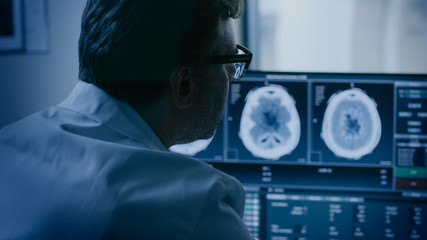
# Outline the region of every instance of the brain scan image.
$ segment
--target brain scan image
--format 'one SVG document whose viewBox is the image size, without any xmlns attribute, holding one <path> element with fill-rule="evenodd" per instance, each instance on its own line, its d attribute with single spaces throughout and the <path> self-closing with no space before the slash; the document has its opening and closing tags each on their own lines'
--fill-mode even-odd
<svg viewBox="0 0 427 240">
<path fill-rule="evenodd" d="M 356 160 L 373 151 L 379 142 L 381 134 L 381 122 L 375 101 L 368 96 L 363 90 L 356 88 L 342 91 L 332 95 L 328 101 L 323 121 L 321 136 L 328 148 L 337 156 L 349 159 Z"/>
<path fill-rule="evenodd" d="M 198 140 L 190 143 L 184 144 L 180 144 L 174 145 L 168 149 L 170 150 L 170 151 L 183 154 L 190 156 L 194 156 L 198 153 L 206 149 L 212 141 L 213 137 L 210 138 L 205 140 Z"/>
<path fill-rule="evenodd" d="M 299 116 L 295 104 L 294 100 L 283 86 L 271 84 L 270 85 L 261 87 L 254 89 L 247 94 L 244 107 L 242 113 L 240 125 L 239 136 L 247 150 L 257 157 L 273 160 L 277 160 L 281 157 L 293 151 L 298 144 L 300 137 L 300 131 L 301 125 Z"/>
</svg>

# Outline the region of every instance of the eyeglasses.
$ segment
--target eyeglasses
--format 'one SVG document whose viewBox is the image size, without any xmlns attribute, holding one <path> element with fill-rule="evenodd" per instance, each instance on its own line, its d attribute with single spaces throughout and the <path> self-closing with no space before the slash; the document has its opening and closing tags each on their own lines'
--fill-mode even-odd
<svg viewBox="0 0 427 240">
<path fill-rule="evenodd" d="M 218 64 L 225 64 L 227 72 L 232 80 L 239 80 L 243 77 L 251 62 L 253 53 L 246 48 L 236 43 L 236 47 L 238 51 L 236 54 L 231 55 L 209 56 L 205 59 L 205 63 Z"/>
</svg>

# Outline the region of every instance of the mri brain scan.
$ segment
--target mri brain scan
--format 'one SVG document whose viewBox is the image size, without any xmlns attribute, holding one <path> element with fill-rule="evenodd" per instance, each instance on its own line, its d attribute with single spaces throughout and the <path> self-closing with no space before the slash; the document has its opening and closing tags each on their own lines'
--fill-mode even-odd
<svg viewBox="0 0 427 240">
<path fill-rule="evenodd" d="M 194 156 L 201 151 L 205 150 L 209 145 L 212 141 L 213 137 L 210 138 L 205 140 L 199 140 L 189 143 L 185 144 L 181 144 L 173 145 L 169 150 L 173 152 L 184 154 L 190 156 Z"/>
<path fill-rule="evenodd" d="M 363 90 L 356 88 L 351 89 L 339 92 L 331 96 L 328 102 L 324 116 L 321 136 L 328 148 L 336 155 L 344 158 L 356 160 L 372 152 L 379 142 L 381 134 L 381 123 L 377 108 L 375 101 L 368 96 Z"/>
<path fill-rule="evenodd" d="M 247 94 L 241 118 L 239 135 L 244 145 L 254 156 L 266 159 L 276 160 L 285 155 L 293 151 L 298 144 L 300 137 L 300 119 L 296 108 L 294 99 L 289 94 L 285 88 L 279 85 L 272 84 L 267 86 L 257 88 L 251 91 Z"/>
</svg>

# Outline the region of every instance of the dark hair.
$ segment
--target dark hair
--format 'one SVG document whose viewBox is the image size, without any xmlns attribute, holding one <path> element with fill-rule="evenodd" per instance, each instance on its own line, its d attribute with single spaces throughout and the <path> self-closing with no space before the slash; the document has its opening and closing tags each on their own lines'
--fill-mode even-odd
<svg viewBox="0 0 427 240">
<path fill-rule="evenodd" d="M 148 1 L 136 0 L 88 0 L 82 17 L 81 32 L 79 43 L 79 57 L 80 65 L 79 78 L 83 81 L 91 83 L 105 90 L 115 97 L 121 100 L 132 95 L 154 94 L 161 95 L 161 90 L 169 77 L 173 68 L 180 64 L 185 64 L 189 65 L 205 55 L 209 55 L 216 48 L 219 22 L 226 19 L 239 17 L 243 9 L 243 0 L 152 0 Z M 157 91 L 150 88 L 160 89 Z"/>
</svg>

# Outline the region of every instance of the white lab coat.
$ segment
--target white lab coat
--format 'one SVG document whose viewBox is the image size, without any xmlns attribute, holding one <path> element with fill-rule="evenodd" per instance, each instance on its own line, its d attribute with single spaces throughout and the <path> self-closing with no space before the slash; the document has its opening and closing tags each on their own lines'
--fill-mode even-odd
<svg viewBox="0 0 427 240">
<path fill-rule="evenodd" d="M 60 104 L 29 116 L 0 130 L 0 239 L 169 239 L 233 240 L 250 239 L 247 229 L 241 219 L 244 207 L 244 191 L 238 181 L 203 162 L 181 155 L 167 152 L 159 139 L 146 123 L 128 104 L 116 100 L 97 87 L 80 81 L 67 99 Z"/>
</svg>

